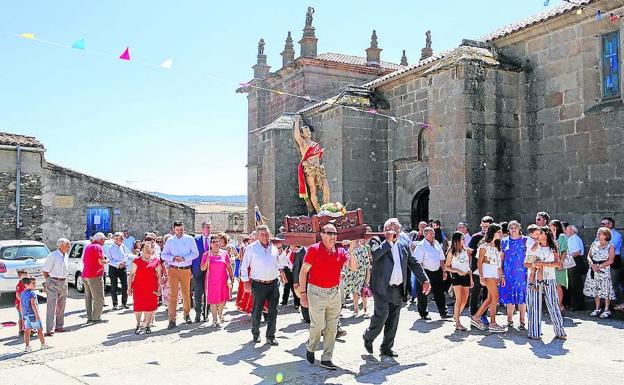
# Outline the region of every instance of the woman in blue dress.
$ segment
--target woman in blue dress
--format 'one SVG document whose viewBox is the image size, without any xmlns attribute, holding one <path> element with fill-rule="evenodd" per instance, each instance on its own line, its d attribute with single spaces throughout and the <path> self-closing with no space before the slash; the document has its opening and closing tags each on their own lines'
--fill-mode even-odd
<svg viewBox="0 0 624 385">
<path fill-rule="evenodd" d="M 503 271 L 506 278 L 506 285 L 499 287 L 500 302 L 506 306 L 507 314 L 508 326 L 513 328 L 513 314 L 516 306 L 518 307 L 520 318 L 519 330 L 525 330 L 526 305 L 527 275 L 527 271 L 524 265 L 524 261 L 526 253 L 526 244 L 527 238 L 521 234 L 521 227 L 520 223 L 514 220 L 509 222 L 508 227 L 510 235 L 501 240 L 501 248 L 504 254 L 503 265 Z"/>
</svg>

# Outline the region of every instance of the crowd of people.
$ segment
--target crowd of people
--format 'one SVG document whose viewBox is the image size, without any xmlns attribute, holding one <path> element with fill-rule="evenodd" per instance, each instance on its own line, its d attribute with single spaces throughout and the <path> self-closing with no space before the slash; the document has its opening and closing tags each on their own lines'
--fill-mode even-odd
<svg viewBox="0 0 624 385">
<path fill-rule="evenodd" d="M 587 253 L 574 225 L 551 218 L 546 212 L 539 212 L 523 234 L 523 226 L 517 221 L 496 223 L 490 215 L 481 218 L 480 231 L 471 235 L 465 222 L 460 222 L 456 230 L 448 239 L 439 221 L 421 222 L 413 232 L 403 228 L 395 217 L 386 221 L 381 232 L 368 238 L 337 242 L 338 230 L 331 224 L 322 227 L 321 242 L 310 246 L 286 245 L 282 234 L 272 237 L 267 225 L 259 225 L 249 236 L 241 237 L 235 246 L 225 233 L 213 234 L 209 221 L 202 224 L 201 234 L 193 236 L 186 233 L 182 222 L 174 221 L 171 234 L 146 233 L 143 240 L 136 240 L 126 231 L 110 235 L 114 242 L 105 252 L 103 246 L 107 236 L 96 232 L 84 252 L 85 305 L 87 324 L 103 323 L 105 273 L 110 278 L 113 309 L 128 309 L 129 296 L 136 316 L 135 334 L 152 334 L 154 315 L 161 303 L 167 305 L 168 329 L 176 329 L 178 309 L 181 302 L 183 323 L 192 324 L 191 309 L 196 323 L 212 320 L 212 327 L 219 328 L 225 323 L 224 308 L 231 299 L 235 280 L 239 281 L 235 302 L 237 309 L 251 315 L 252 340 L 259 344 L 263 317 L 266 324 L 265 339 L 270 346 L 279 345 L 275 335 L 279 304 L 286 307 L 292 294 L 293 304 L 309 327 L 306 358 L 311 364 L 315 363 L 315 351 L 323 337 L 322 368 L 336 370 L 332 360 L 335 339 L 347 333 L 340 326 L 340 313 L 351 297 L 354 317 L 369 316 L 368 299 L 373 296 L 374 304 L 369 326 L 363 336 L 364 349 L 372 355 L 373 341 L 383 331 L 380 354 L 397 357 L 393 347 L 401 310 L 407 301 L 417 302 L 416 308 L 423 322 L 430 320 L 428 302 L 431 293 L 441 319 L 454 319 L 456 333 L 469 330 L 461 321 L 462 312 L 469 307 L 471 328 L 499 333 L 514 327 L 513 314 L 519 312 L 518 330 L 525 330 L 530 339 L 541 339 L 542 304 L 546 305 L 556 338 L 567 339 L 562 316 L 568 309 L 585 310 L 585 296 L 594 298 L 595 308 L 589 315 L 608 319 L 614 310 L 622 310 L 621 239 L 613 218 L 604 217 Z M 20 271 L 16 299 L 20 329 L 29 352 L 31 332 L 37 331 L 43 348 L 48 347 L 44 339 L 64 331 L 64 316 L 67 293 L 67 257 L 70 241 L 62 237 L 46 260 L 43 270 L 48 300 L 44 333 L 34 288 L 34 278 Z M 497 311 L 501 304 L 505 309 L 506 323 L 497 322 Z M 449 293 L 454 301 L 452 312 L 448 309 Z"/>
</svg>

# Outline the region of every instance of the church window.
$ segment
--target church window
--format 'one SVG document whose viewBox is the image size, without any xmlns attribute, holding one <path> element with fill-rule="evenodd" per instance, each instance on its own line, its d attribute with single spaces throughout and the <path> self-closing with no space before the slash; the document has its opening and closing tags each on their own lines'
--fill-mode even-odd
<svg viewBox="0 0 624 385">
<path fill-rule="evenodd" d="M 619 56 L 619 32 L 617 31 L 602 35 L 602 80 L 603 98 L 610 98 L 620 96 L 620 79 Z"/>
</svg>

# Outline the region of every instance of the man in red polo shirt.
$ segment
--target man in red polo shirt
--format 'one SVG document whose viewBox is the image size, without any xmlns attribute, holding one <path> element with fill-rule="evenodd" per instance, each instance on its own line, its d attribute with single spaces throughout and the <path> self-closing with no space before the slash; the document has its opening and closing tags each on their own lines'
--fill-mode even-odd
<svg viewBox="0 0 624 385">
<path fill-rule="evenodd" d="M 93 240 L 85 249 L 83 259 L 83 269 L 82 274 L 85 290 L 85 302 L 87 314 L 87 323 L 99 323 L 104 321 L 101 318 L 104 301 L 104 283 L 103 278 L 105 265 L 109 262 L 104 254 L 103 247 L 106 237 L 103 233 L 99 232 L 93 235 Z"/>
<path fill-rule="evenodd" d="M 338 368 L 331 362 L 336 336 L 339 316 L 341 308 L 341 297 L 339 288 L 341 271 L 345 262 L 349 259 L 349 269 L 357 272 L 358 266 L 355 258 L 348 258 L 354 246 L 353 240 L 350 243 L 349 253 L 335 247 L 337 234 L 336 228 L 332 224 L 328 224 L 323 227 L 321 234 L 322 241 L 309 247 L 304 260 L 299 276 L 299 282 L 301 290 L 301 305 L 309 309 L 310 321 L 310 335 L 307 344 L 306 359 L 313 365 L 315 361 L 314 353 L 319 343 L 322 334 L 324 348 L 320 364 L 324 369 L 335 370 Z M 349 245 L 347 240 L 344 245 Z"/>
</svg>

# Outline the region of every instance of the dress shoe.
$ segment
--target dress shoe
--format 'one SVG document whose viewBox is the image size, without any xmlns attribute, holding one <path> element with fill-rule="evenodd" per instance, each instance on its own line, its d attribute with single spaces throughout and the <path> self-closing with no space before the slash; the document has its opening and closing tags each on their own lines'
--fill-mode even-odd
<svg viewBox="0 0 624 385">
<path fill-rule="evenodd" d="M 195 316 L 194 322 L 196 323 L 200 323 L 200 316 L 199 314 Z"/>
<path fill-rule="evenodd" d="M 279 344 L 275 338 L 267 338 L 267 344 L 269 344 L 271 346 L 278 346 Z"/>
<path fill-rule="evenodd" d="M 92 320 L 92 322 L 90 323 L 95 324 L 104 323 L 108 322 L 108 320 L 98 319 L 96 320 Z"/>
<path fill-rule="evenodd" d="M 315 356 L 314 352 L 309 352 L 311 351 L 306 350 L 306 359 L 310 364 L 314 364 L 315 360 Z"/>
<path fill-rule="evenodd" d="M 390 357 L 398 357 L 398 354 L 394 351 L 391 349 L 383 349 L 385 350 L 381 350 L 381 355 L 389 356 Z"/>
<path fill-rule="evenodd" d="M 121 306 L 125 309 L 129 309 L 129 306 L 128 306 L 124 304 L 124 305 Z"/>
<path fill-rule="evenodd" d="M 432 319 L 427 315 L 423 316 L 421 316 L 420 319 L 425 321 L 430 320 Z"/>
<path fill-rule="evenodd" d="M 337 370 L 337 366 L 332 363 L 332 361 L 321 361 L 320 366 L 323 368 L 334 371 Z"/>
<path fill-rule="evenodd" d="M 65 332 L 65 329 L 61 327 L 57 328 L 53 331 L 56 333 L 61 333 Z"/>
<path fill-rule="evenodd" d="M 113 311 L 116 311 L 118 309 L 117 305 L 113 305 L 112 308 Z"/>
<path fill-rule="evenodd" d="M 452 315 L 448 314 L 445 314 L 441 315 L 441 318 L 444 319 L 449 319 L 453 317 Z"/>
<path fill-rule="evenodd" d="M 170 330 L 175 329 L 177 328 L 176 323 L 175 321 L 169 321 L 169 323 L 167 329 Z"/>
<path fill-rule="evenodd" d="M 347 335 L 347 332 L 343 329 L 339 327 L 338 326 L 337 331 L 336 338 L 339 338 L 344 336 Z"/>
<path fill-rule="evenodd" d="M 44 335 L 46 337 L 50 337 L 54 336 L 54 332 L 45 332 Z"/>
<path fill-rule="evenodd" d="M 366 350 L 369 354 L 373 354 L 373 348 L 372 341 L 367 340 L 365 336 L 363 336 L 364 344 L 364 346 Z"/>
<path fill-rule="evenodd" d="M 186 315 L 184 318 L 184 319 L 187 325 L 188 324 L 192 324 L 192 321 L 189 315 Z"/>
<path fill-rule="evenodd" d="M 254 335 L 252 341 L 255 343 L 260 343 L 261 341 L 260 336 L 258 335 Z"/>
</svg>

